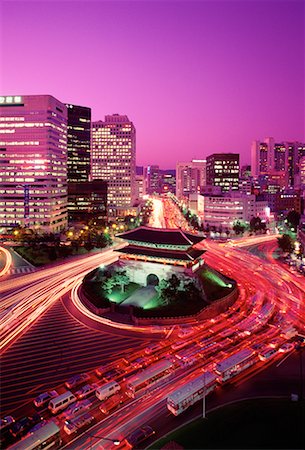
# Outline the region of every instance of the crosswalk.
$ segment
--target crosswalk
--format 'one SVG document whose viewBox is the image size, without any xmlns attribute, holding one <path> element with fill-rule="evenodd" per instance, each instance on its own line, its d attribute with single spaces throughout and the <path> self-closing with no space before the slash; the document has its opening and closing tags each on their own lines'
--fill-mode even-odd
<svg viewBox="0 0 305 450">
<path fill-rule="evenodd" d="M 35 267 L 27 266 L 21 266 L 19 267 L 14 267 L 9 270 L 8 273 L 12 275 L 17 274 L 24 274 L 33 272 L 37 269 Z"/>
</svg>

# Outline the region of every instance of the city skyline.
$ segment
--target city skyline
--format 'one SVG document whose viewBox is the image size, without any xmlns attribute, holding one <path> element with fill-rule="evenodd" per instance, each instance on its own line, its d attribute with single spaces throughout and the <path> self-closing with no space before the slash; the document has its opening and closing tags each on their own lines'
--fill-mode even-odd
<svg viewBox="0 0 305 450">
<path fill-rule="evenodd" d="M 211 153 L 228 152 L 241 153 L 241 165 L 249 163 L 252 140 L 273 136 L 277 142 L 296 140 L 304 141 L 304 117 L 303 100 L 304 56 L 303 31 L 304 27 L 303 2 L 257 2 L 90 2 L 42 3 L 16 2 L 4 2 L 3 7 L 3 45 L 2 54 L 6 68 L 2 78 L 3 95 L 50 94 L 63 102 L 90 107 L 93 121 L 103 120 L 104 115 L 115 113 L 126 114 L 137 127 L 137 165 L 159 164 L 163 168 L 174 167 L 177 160 L 184 161 L 186 152 L 189 160 L 205 158 Z M 13 25 L 19 32 L 13 35 L 8 31 Z M 20 78 L 22 64 L 28 68 Z M 54 29 L 61 30 L 55 36 Z"/>
</svg>

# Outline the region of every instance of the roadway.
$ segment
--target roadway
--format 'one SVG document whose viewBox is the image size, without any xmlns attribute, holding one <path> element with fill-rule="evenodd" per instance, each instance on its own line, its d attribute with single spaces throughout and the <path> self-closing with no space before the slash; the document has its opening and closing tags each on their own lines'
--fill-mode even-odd
<svg viewBox="0 0 305 450">
<path fill-rule="evenodd" d="M 204 370 L 213 370 L 214 364 L 241 349 L 258 346 L 278 349 L 286 339 L 280 333 L 287 324 L 294 324 L 304 333 L 305 327 L 304 281 L 276 262 L 271 263 L 270 254 L 274 245 L 274 238 L 269 237 L 262 239 L 250 239 L 245 242 L 249 245 L 256 241 L 267 255 L 263 260 L 241 248 L 221 245 L 206 240 L 202 245 L 209 250 L 205 255 L 206 263 L 238 281 L 241 296 L 228 312 L 211 321 L 206 321 L 192 328 L 193 336 L 186 339 L 188 346 L 182 350 L 173 350 L 171 346 L 179 340 L 179 329 L 170 330 L 160 342 L 160 347 L 154 354 L 156 360 L 169 360 L 173 362 L 173 369 L 169 379 L 151 388 L 150 395 L 141 392 L 134 401 L 125 399 L 123 407 L 109 416 L 102 418 L 98 408 L 100 402 L 94 398 L 92 412 L 100 422 L 89 432 L 105 437 L 122 439 L 141 424 L 154 422 L 157 416 L 159 425 L 168 431 L 176 426 L 177 422 L 190 419 L 190 413 L 175 418 L 166 410 L 165 401 L 169 393 Z M 75 291 L 80 279 L 97 265 L 110 263 L 114 257 L 110 249 L 103 253 L 43 270 L 1 284 L 0 290 L 3 294 L 1 305 L 7 327 L 3 330 L 6 338 L 3 369 L 7 391 L 5 409 L 8 414 L 15 408 L 16 416 L 32 413 L 30 401 L 39 392 L 56 387 L 63 389 L 62 383 L 69 375 L 83 371 L 89 372 L 102 363 L 115 359 L 124 353 L 131 364 L 124 374 L 127 379 L 133 371 L 134 358 L 143 354 L 142 348 L 149 342 L 149 334 L 128 335 L 128 329 L 121 336 L 121 330 L 110 328 L 105 332 L 105 323 L 100 330 L 93 325 L 94 317 L 85 317 L 82 310 L 69 292 Z M 270 360 L 262 362 L 258 359 L 252 368 L 234 378 L 234 387 L 238 386 L 238 394 L 242 394 L 245 385 L 256 394 L 256 380 L 266 377 L 266 368 L 283 358 L 283 354 L 276 352 Z M 220 387 L 208 402 L 217 397 L 220 403 L 235 395 L 236 389 L 231 390 L 224 385 Z M 85 432 L 77 441 L 70 444 L 67 448 L 89 448 L 93 441 Z M 272 375 L 269 382 L 262 381 L 262 391 L 273 393 L 277 384 L 279 390 L 292 390 L 284 383 L 271 383 Z M 10 381 L 19 367 L 21 368 L 15 385 Z M 211 346 L 201 349 L 201 341 L 208 342 L 212 338 Z M 191 365 L 187 366 L 181 363 L 182 352 Z M 193 358 L 188 357 L 195 349 L 198 354 Z M 95 443 L 94 448 L 100 448 L 101 442 Z M 103 441 L 103 447 L 109 448 L 108 444 Z M 64 298 L 64 303 L 59 302 L 59 298 Z M 27 321 L 22 328 L 23 320 Z M 58 423 L 63 425 L 59 417 Z"/>
</svg>

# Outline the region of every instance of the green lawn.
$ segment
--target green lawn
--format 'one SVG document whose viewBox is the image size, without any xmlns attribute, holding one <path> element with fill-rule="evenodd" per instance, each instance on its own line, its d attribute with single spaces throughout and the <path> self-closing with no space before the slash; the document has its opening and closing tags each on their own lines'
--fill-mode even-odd
<svg viewBox="0 0 305 450">
<path fill-rule="evenodd" d="M 107 295 L 109 300 L 113 301 L 118 304 L 122 302 L 127 298 L 135 291 L 141 287 L 138 283 L 130 282 L 125 288 L 124 292 L 122 292 L 120 287 L 118 286 L 114 287 L 114 288 L 111 294 Z"/>
<path fill-rule="evenodd" d="M 161 449 L 167 442 L 174 441 L 187 449 L 304 449 L 305 426 L 304 405 L 303 403 L 303 416 L 300 402 L 293 402 L 287 399 L 257 399 L 236 403 L 222 408 L 208 414 L 208 419 L 198 419 L 155 443 L 150 449 Z"/>
<path fill-rule="evenodd" d="M 223 297 L 227 295 L 234 290 L 235 283 L 225 277 L 221 277 L 217 275 L 214 271 L 209 270 L 209 268 L 205 268 L 198 273 L 202 281 L 202 285 L 208 300 L 210 301 L 216 300 Z M 231 287 L 228 286 L 231 284 Z"/>
</svg>

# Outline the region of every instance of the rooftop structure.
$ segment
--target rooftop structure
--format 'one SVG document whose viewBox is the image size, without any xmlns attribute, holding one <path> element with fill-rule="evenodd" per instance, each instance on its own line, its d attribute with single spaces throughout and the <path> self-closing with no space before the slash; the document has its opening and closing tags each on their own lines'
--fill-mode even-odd
<svg viewBox="0 0 305 450">
<path fill-rule="evenodd" d="M 129 245 L 121 249 L 117 250 L 120 254 L 120 259 L 143 260 L 149 262 L 159 263 L 173 265 L 177 265 L 194 268 L 193 270 L 203 263 L 201 257 L 205 252 L 205 250 L 193 247 L 203 240 L 204 236 L 197 235 L 186 232 L 180 229 L 162 229 L 146 227 L 144 226 L 118 235 L 116 236 L 128 241 Z"/>
</svg>

